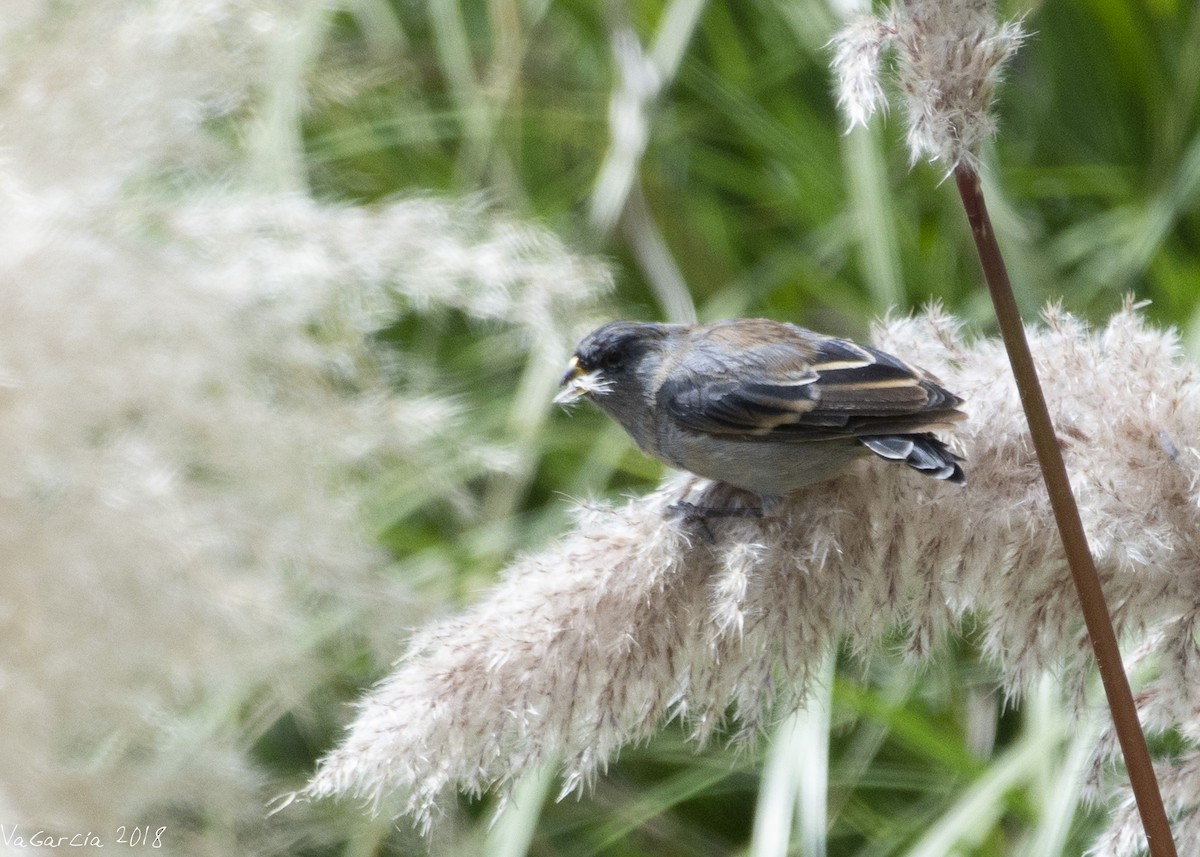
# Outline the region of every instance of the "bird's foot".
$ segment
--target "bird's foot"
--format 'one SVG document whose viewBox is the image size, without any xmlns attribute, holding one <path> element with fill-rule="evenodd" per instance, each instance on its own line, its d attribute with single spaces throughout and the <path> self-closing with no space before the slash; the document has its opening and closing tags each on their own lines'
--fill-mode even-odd
<svg viewBox="0 0 1200 857">
<path fill-rule="evenodd" d="M 712 519 L 761 519 L 773 512 L 781 502 L 781 498 L 773 496 L 762 497 L 751 492 L 720 482 L 702 484 L 698 492 L 696 483 L 690 484 L 681 498 L 667 507 L 667 513 L 680 518 L 687 523 L 698 524 L 709 537 L 713 534 L 707 522 Z"/>
</svg>

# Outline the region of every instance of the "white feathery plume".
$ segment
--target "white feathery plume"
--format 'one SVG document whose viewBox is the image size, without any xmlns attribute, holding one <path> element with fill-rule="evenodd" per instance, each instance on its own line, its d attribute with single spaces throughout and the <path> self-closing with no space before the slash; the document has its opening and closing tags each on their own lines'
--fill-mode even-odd
<svg viewBox="0 0 1200 857">
<path fill-rule="evenodd" d="M 907 140 L 912 161 L 939 161 L 951 169 L 961 163 L 977 168 L 981 144 L 996 133 L 992 105 L 1005 62 L 1017 51 L 1026 37 L 1019 22 L 997 23 L 991 0 L 904 0 L 879 17 L 859 16 L 834 37 L 834 70 L 837 77 L 838 101 L 852 127 L 865 121 L 886 103 L 880 76 L 881 56 L 886 47 L 894 48 L 896 80 L 907 123 Z"/>
<path fill-rule="evenodd" d="M 991 339 L 966 343 L 950 318 L 936 313 L 889 323 L 878 331 L 877 344 L 932 371 L 965 400 L 969 418 L 956 433 L 969 475 L 965 490 L 878 461 L 787 500 L 776 513 L 760 521 L 716 521 L 711 538 L 667 514 L 689 481 L 673 478 L 658 492 L 620 507 L 585 508 L 576 529 L 551 548 L 513 563 L 495 589 L 467 613 L 422 630 L 396 671 L 363 701 L 344 741 L 327 757 L 301 796 L 353 795 L 377 801 L 398 792 L 401 807 L 427 829 L 439 806 L 455 791 L 503 790 L 536 765 L 562 759 L 565 792 L 586 786 L 623 745 L 647 737 L 671 717 L 681 717 L 701 743 L 731 714 L 744 737 L 799 704 L 827 646 L 844 637 L 866 654 L 899 628 L 911 659 L 926 660 L 966 613 L 981 618 L 985 653 L 1000 667 L 1008 692 L 1017 694 L 1051 669 L 1063 676 L 1068 700 L 1083 706 L 1090 661 L 1075 597 L 1002 346 Z M 1060 416 L 1067 461 L 1119 630 L 1129 638 L 1169 641 L 1153 652 L 1200 670 L 1193 633 L 1200 610 L 1200 579 L 1193 566 L 1200 547 L 1200 378 L 1180 356 L 1175 335 L 1151 328 L 1130 308 L 1096 332 L 1055 311 L 1031 337 L 1052 406 Z M 1189 674 L 1155 681 L 1146 714 L 1151 728 L 1184 727 L 1200 698 L 1200 682 Z M 1194 783 L 1181 776 L 1163 782 L 1175 807 L 1195 807 Z"/>
<path fill-rule="evenodd" d="M 114 831 L 119 825 L 169 828 L 164 854 L 291 853 L 302 817 L 263 824 L 263 803 L 280 788 L 250 749 L 285 712 L 306 715 L 337 662 L 331 639 L 389 661 L 397 647 L 393 628 L 415 621 L 419 599 L 369 533 L 363 511 L 395 468 L 413 474 L 405 489 L 473 508 L 468 478 L 493 476 L 515 458 L 435 385 L 396 394 L 396 366 L 368 335 L 403 314 L 446 305 L 492 323 L 516 356 L 534 341 L 533 364 L 581 317 L 609 278 L 601 265 L 578 258 L 551 234 L 468 201 L 396 200 L 373 207 L 327 204 L 299 195 L 263 194 L 238 181 L 246 166 L 233 131 L 254 110 L 276 51 L 313 4 L 250 0 L 90 0 L 86 2 L 16 4 L 3 19 L 5 94 L 0 100 L 0 194 L 7 214 L 0 229 L 0 540 L 5 586 L 0 616 L 0 801 L 7 830 Z"/>
</svg>

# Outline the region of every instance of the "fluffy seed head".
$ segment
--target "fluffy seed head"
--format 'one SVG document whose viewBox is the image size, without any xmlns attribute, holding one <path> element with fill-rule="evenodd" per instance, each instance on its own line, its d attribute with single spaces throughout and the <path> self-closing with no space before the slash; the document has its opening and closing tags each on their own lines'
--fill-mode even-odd
<svg viewBox="0 0 1200 857">
<path fill-rule="evenodd" d="M 952 169 L 962 162 L 976 168 L 981 145 L 996 132 L 992 106 L 1005 61 L 1017 51 L 1026 36 L 1019 22 L 997 23 L 991 0 L 912 0 L 893 7 L 882 18 L 859 17 L 834 37 L 834 68 L 838 81 L 838 101 L 852 126 L 863 123 L 885 104 L 880 77 L 881 54 L 888 45 L 894 48 L 896 80 L 907 125 L 907 139 L 913 163 L 919 160 L 939 161 Z"/>
<path fill-rule="evenodd" d="M 842 639 L 863 655 L 893 643 L 900 628 L 905 652 L 914 661 L 929 659 L 964 615 L 981 623 L 984 653 L 1000 668 L 1008 693 L 1017 695 L 1050 672 L 1065 677 L 1067 700 L 1083 706 L 1090 665 L 1083 623 L 1002 345 L 994 341 L 965 342 L 950 319 L 934 314 L 891 322 L 876 334 L 877 345 L 928 368 L 963 395 L 970 418 L 956 432 L 973 477 L 964 491 L 876 462 L 785 501 L 771 517 L 718 523 L 714 542 L 663 512 L 688 489 L 687 480 L 668 482 L 659 492 L 620 507 L 583 509 L 577 527 L 556 545 L 513 564 L 493 591 L 467 613 L 423 630 L 400 667 L 365 699 L 343 743 L 325 759 L 303 795 L 399 796 L 402 809 L 427 825 L 454 791 L 504 790 L 525 771 L 561 758 L 565 792 L 586 786 L 622 745 L 645 738 L 674 716 L 702 743 L 732 714 L 738 735 L 749 736 L 802 701 L 810 674 L 831 645 Z M 1196 824 L 1197 778 L 1181 775 L 1200 762 L 1200 737 L 1193 712 L 1200 706 L 1200 579 L 1194 571 L 1200 536 L 1200 376 L 1180 358 L 1174 335 L 1150 328 L 1130 309 L 1097 332 L 1054 312 L 1030 335 L 1119 635 L 1143 642 L 1144 658 L 1161 659 L 1160 674 L 1138 694 L 1147 729 L 1177 729 L 1188 744 L 1168 765 L 1163 787 L 1184 824 Z M 1114 742 L 1106 736 L 1097 747 L 1094 792 L 1106 794 L 1105 764 Z M 1118 813 L 1109 834 L 1120 842 L 1129 819 Z"/>
</svg>

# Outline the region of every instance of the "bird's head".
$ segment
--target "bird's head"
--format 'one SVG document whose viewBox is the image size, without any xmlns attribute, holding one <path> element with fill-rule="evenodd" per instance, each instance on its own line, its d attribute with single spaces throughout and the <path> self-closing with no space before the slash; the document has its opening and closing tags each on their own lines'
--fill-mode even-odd
<svg viewBox="0 0 1200 857">
<path fill-rule="evenodd" d="M 638 371 L 647 356 L 658 352 L 669 331 L 668 325 L 627 321 L 613 321 L 595 330 L 582 340 L 575 351 L 560 382 L 561 389 L 554 401 L 560 404 L 569 404 L 587 396 L 603 406 L 605 398 L 619 392 L 636 390 L 639 383 Z"/>
</svg>

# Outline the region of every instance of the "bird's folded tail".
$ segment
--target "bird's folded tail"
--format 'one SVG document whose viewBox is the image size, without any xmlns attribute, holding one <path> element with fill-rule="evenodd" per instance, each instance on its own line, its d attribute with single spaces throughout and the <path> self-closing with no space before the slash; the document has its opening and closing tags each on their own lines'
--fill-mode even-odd
<svg viewBox="0 0 1200 857">
<path fill-rule="evenodd" d="M 931 433 L 858 437 L 859 442 L 877 455 L 887 460 L 902 462 L 910 467 L 936 479 L 949 481 L 961 485 L 965 484 L 965 475 L 959 463 L 962 459 L 949 450 L 947 446 Z"/>
</svg>

